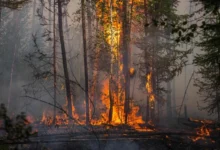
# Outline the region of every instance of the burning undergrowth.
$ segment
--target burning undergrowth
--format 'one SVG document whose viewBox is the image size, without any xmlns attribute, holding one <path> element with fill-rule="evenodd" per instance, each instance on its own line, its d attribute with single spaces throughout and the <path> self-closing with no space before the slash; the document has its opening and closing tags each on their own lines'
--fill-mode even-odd
<svg viewBox="0 0 220 150">
<path fill-rule="evenodd" d="M 109 92 L 109 80 L 105 80 L 103 83 L 102 93 L 101 100 L 101 105 L 98 106 L 101 108 L 96 108 L 100 113 L 99 115 L 93 118 L 92 114 L 90 117 L 90 124 L 94 126 L 103 125 L 101 126 L 106 125 L 106 128 L 120 126 L 124 124 L 125 124 L 124 107 L 124 94 L 123 92 L 115 93 L 113 91 L 112 97 L 114 97 L 114 103 L 113 107 L 111 120 L 109 120 L 110 99 Z M 45 125 L 50 126 L 54 124 L 57 126 L 68 125 L 69 123 L 69 119 L 66 113 L 65 112 L 67 112 L 67 105 L 64 105 L 63 109 L 66 111 L 64 112 L 59 112 L 56 114 L 56 118 L 54 121 L 53 116 L 54 112 L 51 110 L 46 110 L 44 111 L 42 116 L 41 123 Z M 140 106 L 136 105 L 132 102 L 130 104 L 130 110 L 128 116 L 127 126 L 129 126 L 138 131 L 155 131 L 151 129 L 148 129 L 145 125 L 144 127 L 145 122 L 142 117 L 142 116 L 138 115 L 139 107 Z M 85 125 L 86 123 L 85 124 L 86 115 L 84 114 L 78 114 L 76 109 L 73 104 L 72 109 L 72 113 L 73 119 L 74 121 L 72 123 L 80 125 Z M 149 121 L 147 124 L 154 126 L 152 121 Z M 85 110 L 85 103 L 81 109 Z"/>
</svg>

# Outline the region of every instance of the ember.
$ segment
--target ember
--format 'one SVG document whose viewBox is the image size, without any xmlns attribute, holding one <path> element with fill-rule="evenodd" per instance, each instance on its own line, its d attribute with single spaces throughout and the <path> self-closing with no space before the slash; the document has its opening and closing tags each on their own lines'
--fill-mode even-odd
<svg viewBox="0 0 220 150">
<path fill-rule="evenodd" d="M 199 140 L 205 140 L 206 135 L 207 136 L 210 136 L 210 132 L 209 131 L 206 127 L 205 125 L 204 125 L 200 128 L 195 129 L 198 131 L 196 132 L 197 134 L 199 136 L 191 139 L 195 142 Z"/>
</svg>

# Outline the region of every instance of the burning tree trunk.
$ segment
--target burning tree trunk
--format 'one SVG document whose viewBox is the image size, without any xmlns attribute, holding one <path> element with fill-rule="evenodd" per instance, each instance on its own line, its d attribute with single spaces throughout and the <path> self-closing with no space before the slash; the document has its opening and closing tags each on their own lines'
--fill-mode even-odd
<svg viewBox="0 0 220 150">
<path fill-rule="evenodd" d="M 114 102 L 113 98 L 112 89 L 111 84 L 112 86 L 111 81 L 112 83 L 112 77 L 110 77 L 109 82 L 109 97 L 110 103 L 109 116 L 109 121 L 107 122 L 111 123 L 112 119 L 113 109 Z"/>
<path fill-rule="evenodd" d="M 55 126 L 56 122 L 56 32 L 55 28 L 57 27 L 55 27 L 56 17 L 55 19 L 56 15 L 56 7 L 55 2 L 54 0 L 54 5 L 52 8 L 52 1 L 50 0 L 48 0 L 49 6 L 49 30 L 51 33 L 52 24 L 51 18 L 52 19 L 51 13 L 53 8 L 53 14 L 54 12 L 53 17 L 53 41 L 50 41 L 49 42 L 49 48 L 53 49 L 53 71 L 54 75 L 53 73 L 54 80 L 53 85 L 54 95 L 53 100 L 54 98 L 54 104 L 53 119 L 53 123 Z M 53 48 L 52 46 L 52 42 L 53 42 Z"/>
<path fill-rule="evenodd" d="M 62 53 L 62 57 L 64 72 L 65 81 L 66 91 L 68 106 L 68 114 L 71 119 L 72 116 L 72 103 L 71 99 L 70 82 L 69 77 L 67 64 L 66 53 L 64 39 L 63 31 L 62 10 L 62 1 L 60 0 L 56 1 L 58 2 L 58 19 L 59 33 L 61 48 Z"/>
<path fill-rule="evenodd" d="M 88 74 L 87 59 L 87 50 L 86 37 L 85 16 L 85 5 L 84 0 L 81 0 L 81 7 L 82 23 L 83 41 L 84 57 L 84 65 L 85 81 L 85 93 L 86 99 L 85 97 L 86 107 L 86 123 L 88 126 L 89 122 L 89 100 L 88 85 Z"/>
<path fill-rule="evenodd" d="M 92 75 L 93 79 L 92 80 L 92 84 L 93 84 L 90 92 L 91 92 L 92 97 L 91 97 L 93 102 L 94 108 L 95 110 L 97 106 L 98 93 L 99 91 L 98 85 L 99 73 L 99 67 L 100 51 L 101 47 L 99 46 L 97 46 L 95 51 L 94 64 L 93 66 L 92 64 L 92 71 L 93 71 Z M 103 0 L 102 6 L 101 9 L 101 18 L 99 18 L 96 16 L 97 18 L 96 22 L 97 24 L 96 23 L 97 30 L 101 30 L 100 27 L 99 22 L 102 22 L 104 18 L 104 12 L 106 0 Z M 98 40 L 99 33 L 98 31 L 97 33 L 96 37 Z M 105 30 L 104 27 L 103 25 L 103 30 Z M 98 9 L 97 6 L 96 9 Z M 97 15 L 99 14 L 95 14 Z"/>
<path fill-rule="evenodd" d="M 148 22 L 147 17 L 148 17 L 147 13 L 148 15 L 147 8 L 147 0 L 144 0 L 144 6 L 145 20 L 145 25 L 144 29 L 145 33 L 145 39 L 146 41 L 147 33 L 147 26 Z M 146 83 L 148 82 L 147 78 L 148 72 L 149 68 L 148 70 L 149 67 L 147 61 L 147 53 L 146 44 L 145 47 L 144 51 L 145 55 L 145 63 L 146 77 Z M 149 98 L 147 95 L 146 110 L 146 123 L 149 119 L 150 112 L 149 109 L 150 111 L 149 102 Z M 148 92 L 147 94 L 149 94 Z"/>
<path fill-rule="evenodd" d="M 112 16 L 112 8 L 113 10 L 112 5 L 113 5 L 112 2 L 113 4 L 112 0 L 110 0 L 110 15 L 111 21 L 110 19 L 111 29 L 111 46 L 110 44 L 111 48 L 110 47 L 111 51 L 111 61 L 110 66 L 111 64 L 110 68 L 110 72 L 109 85 L 109 98 L 110 102 L 109 117 L 109 124 L 112 120 L 113 108 L 114 101 L 112 95 L 113 97 L 112 90 L 112 86 L 110 85 L 112 85 L 113 67 L 114 60 L 113 47 L 112 49 L 113 43 L 113 29 L 112 25 L 113 27 L 112 23 L 113 25 Z"/>
</svg>

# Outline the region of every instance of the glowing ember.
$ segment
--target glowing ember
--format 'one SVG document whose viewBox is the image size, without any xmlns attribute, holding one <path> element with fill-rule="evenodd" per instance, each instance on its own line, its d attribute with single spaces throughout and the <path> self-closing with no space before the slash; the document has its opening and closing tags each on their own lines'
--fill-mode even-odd
<svg viewBox="0 0 220 150">
<path fill-rule="evenodd" d="M 197 137 L 191 139 L 195 142 L 199 140 L 205 140 L 205 136 L 210 136 L 210 132 L 206 127 L 204 124 L 202 127 L 197 129 L 197 135 L 200 135 Z"/>
<path fill-rule="evenodd" d="M 215 122 L 211 120 L 201 120 L 189 118 L 190 121 L 201 123 L 206 124 L 214 124 Z"/>
</svg>

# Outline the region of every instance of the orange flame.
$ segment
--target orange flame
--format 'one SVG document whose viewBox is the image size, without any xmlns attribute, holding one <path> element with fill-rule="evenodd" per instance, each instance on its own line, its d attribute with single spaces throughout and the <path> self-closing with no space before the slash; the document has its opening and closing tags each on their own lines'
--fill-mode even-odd
<svg viewBox="0 0 220 150">
<path fill-rule="evenodd" d="M 147 80 L 146 85 L 146 89 L 149 95 L 149 99 L 150 105 L 153 110 L 154 106 L 155 97 L 153 93 L 152 80 L 152 72 L 150 72 L 146 77 Z"/>
<path fill-rule="evenodd" d="M 129 72 L 132 77 L 135 73 L 135 69 L 134 68 L 130 68 L 129 71 Z"/>
<path fill-rule="evenodd" d="M 192 138 L 192 141 L 195 142 L 199 140 L 205 140 L 205 136 L 210 136 L 210 132 L 204 124 L 202 127 L 197 129 L 197 135 L 200 135 L 198 137 Z"/>
</svg>

